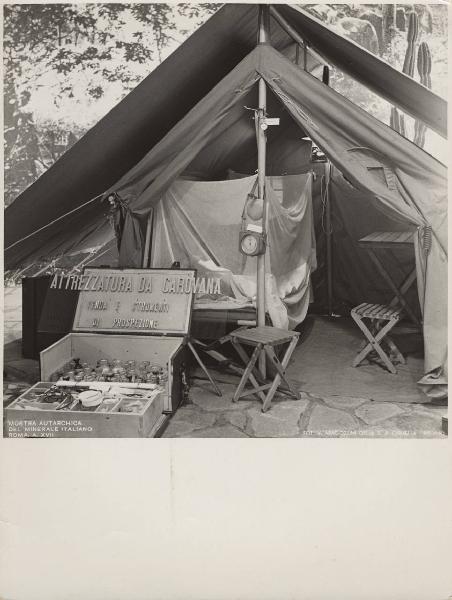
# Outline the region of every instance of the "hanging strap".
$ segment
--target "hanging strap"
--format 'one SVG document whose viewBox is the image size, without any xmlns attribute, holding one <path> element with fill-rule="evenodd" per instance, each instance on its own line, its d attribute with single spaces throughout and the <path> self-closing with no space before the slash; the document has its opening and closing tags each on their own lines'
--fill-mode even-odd
<svg viewBox="0 0 452 600">
<path fill-rule="evenodd" d="M 245 230 L 246 216 L 246 209 L 249 201 L 251 197 L 256 198 L 255 193 L 258 183 L 258 178 L 257 176 L 251 191 L 247 196 L 242 212 L 241 219 L 241 228 Z M 266 191 L 264 187 L 263 202 L 262 229 L 262 233 L 265 237 L 266 233 L 267 211 Z"/>
</svg>

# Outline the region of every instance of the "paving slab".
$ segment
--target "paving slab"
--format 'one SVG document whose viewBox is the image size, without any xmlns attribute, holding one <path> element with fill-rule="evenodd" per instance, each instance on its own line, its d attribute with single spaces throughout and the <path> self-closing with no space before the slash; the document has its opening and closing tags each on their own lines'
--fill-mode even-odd
<svg viewBox="0 0 452 600">
<path fill-rule="evenodd" d="M 205 389 L 198 386 L 193 386 L 190 391 L 190 399 L 193 404 L 206 411 L 218 412 L 231 410 L 237 410 L 237 406 L 242 410 L 253 406 L 253 401 L 242 400 L 238 403 L 233 403 L 232 399 L 235 391 L 235 387 L 227 384 L 220 384 L 219 387 L 223 395 L 220 397 L 215 394 L 212 389 Z"/>
<path fill-rule="evenodd" d="M 215 414 L 206 412 L 192 406 L 181 406 L 172 417 L 168 426 L 165 431 L 164 437 L 168 437 L 179 436 L 192 433 L 197 429 L 209 427 L 213 425 L 216 418 Z"/>
<path fill-rule="evenodd" d="M 189 438 L 193 437 L 193 433 L 196 428 L 190 423 L 182 421 L 180 422 L 175 422 L 173 417 L 170 421 L 163 434 L 162 437 L 167 438 L 185 437 Z"/>
<path fill-rule="evenodd" d="M 376 402 L 367 402 L 355 410 L 356 415 L 369 425 L 379 424 L 397 415 L 403 414 L 406 411 L 395 404 L 387 402 L 382 403 Z"/>
<path fill-rule="evenodd" d="M 227 411 L 219 416 L 215 422 L 215 426 L 221 425 L 225 425 L 230 424 L 239 429 L 244 431 L 246 427 L 247 419 L 247 414 L 243 411 Z"/>
<path fill-rule="evenodd" d="M 284 421 L 276 418 L 270 414 L 256 411 L 249 414 L 249 419 L 246 430 L 247 434 L 253 437 L 262 437 L 279 438 L 296 437 L 299 433 L 299 429 L 297 423 Z"/>
<path fill-rule="evenodd" d="M 340 436 L 341 434 L 353 432 L 359 430 L 359 423 L 355 418 L 346 412 L 338 409 L 320 405 L 316 405 L 312 412 L 307 429 L 310 434 L 318 432 L 330 436 Z"/>
<path fill-rule="evenodd" d="M 248 419 L 246 432 L 254 437 L 290 437 L 297 436 L 299 432 L 298 422 L 302 414 L 309 404 L 309 400 L 295 400 L 291 401 L 282 401 L 272 404 L 270 409 L 265 413 L 262 412 L 262 405 L 247 410 Z"/>
<path fill-rule="evenodd" d="M 248 436 L 244 433 L 235 427 L 226 425 L 227 426 L 213 427 L 203 429 L 199 429 L 193 432 L 193 435 L 189 437 L 198 438 L 247 438 Z"/>
<path fill-rule="evenodd" d="M 395 417 L 386 422 L 385 421 L 385 426 L 398 432 L 401 437 L 407 434 L 416 434 L 421 437 L 443 436 L 442 427 L 441 416 L 436 417 L 417 414 L 411 413 L 413 414 L 406 414 Z"/>
<path fill-rule="evenodd" d="M 354 397 L 346 397 L 337 395 L 327 395 L 322 398 L 325 403 L 331 408 L 346 409 L 354 409 L 368 401 L 368 398 Z"/>
</svg>

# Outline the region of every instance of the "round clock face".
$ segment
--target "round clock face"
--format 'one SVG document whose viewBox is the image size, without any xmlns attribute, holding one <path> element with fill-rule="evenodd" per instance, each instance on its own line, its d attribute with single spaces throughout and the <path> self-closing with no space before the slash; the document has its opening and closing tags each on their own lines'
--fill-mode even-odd
<svg viewBox="0 0 452 600">
<path fill-rule="evenodd" d="M 244 236 L 241 241 L 241 245 L 242 251 L 246 254 L 252 254 L 257 250 L 258 242 L 255 236 L 249 234 L 249 235 Z"/>
</svg>

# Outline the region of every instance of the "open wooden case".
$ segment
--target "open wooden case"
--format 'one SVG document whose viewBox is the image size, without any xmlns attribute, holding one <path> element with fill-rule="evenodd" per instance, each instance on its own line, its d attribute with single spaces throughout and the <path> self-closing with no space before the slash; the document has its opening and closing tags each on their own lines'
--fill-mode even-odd
<svg viewBox="0 0 452 600">
<path fill-rule="evenodd" d="M 157 434 L 170 414 L 176 410 L 183 398 L 183 377 L 186 342 L 190 327 L 195 281 L 195 270 L 129 269 L 110 269 L 88 268 L 76 279 L 55 277 L 51 285 L 64 290 L 69 286 L 78 286 L 79 296 L 74 320 L 73 331 L 40 353 L 41 381 L 5 409 L 5 437 L 148 437 Z M 66 410 L 60 406 L 39 408 L 34 408 L 29 396 L 44 393 L 57 382 L 59 374 L 70 361 L 76 359 L 94 366 L 101 360 L 136 361 L 160 365 L 167 370 L 167 380 L 159 388 L 159 393 L 143 405 L 143 410 L 136 414 L 122 413 L 118 410 L 106 412 Z M 38 425 L 43 422 L 77 421 L 78 426 L 49 426 L 42 431 Z M 146 389 L 145 384 L 137 386 Z"/>
</svg>

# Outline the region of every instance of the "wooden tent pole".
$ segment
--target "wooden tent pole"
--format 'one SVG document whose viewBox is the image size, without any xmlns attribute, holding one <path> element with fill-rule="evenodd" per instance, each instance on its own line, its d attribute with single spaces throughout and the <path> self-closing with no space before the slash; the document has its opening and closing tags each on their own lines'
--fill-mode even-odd
<svg viewBox="0 0 452 600">
<path fill-rule="evenodd" d="M 257 144 L 258 148 L 258 196 L 263 199 L 263 219 L 267 220 L 267 200 L 265 192 L 266 160 L 266 135 L 265 130 L 261 128 L 262 120 L 265 116 L 267 103 L 267 93 L 265 80 L 260 78 L 258 84 L 258 105 L 259 111 Z M 265 254 L 257 256 L 257 322 L 258 326 L 264 326 L 266 314 L 265 307 L 265 280 L 266 258 Z M 259 11 L 258 43 L 265 43 L 269 41 L 269 6 L 260 4 Z M 265 354 L 261 352 L 259 363 L 259 370 L 264 378 L 266 374 Z M 263 221 L 262 225 L 265 232 L 267 229 L 267 223 Z"/>
<path fill-rule="evenodd" d="M 327 280 L 327 290 L 328 312 L 329 317 L 333 315 L 333 292 L 332 269 L 332 227 L 331 214 L 330 191 L 331 164 L 328 159 L 325 165 L 325 222 L 326 248 Z"/>
<path fill-rule="evenodd" d="M 292 39 L 295 43 L 299 45 L 303 48 L 304 56 L 304 70 L 307 71 L 307 56 L 308 46 L 305 41 L 302 37 L 279 12 L 277 8 L 273 4 L 269 8 L 270 14 L 273 18 L 280 26 Z M 318 62 L 323 63 L 327 62 L 322 57 L 309 46 L 309 52 L 313 58 L 315 58 Z"/>
</svg>

